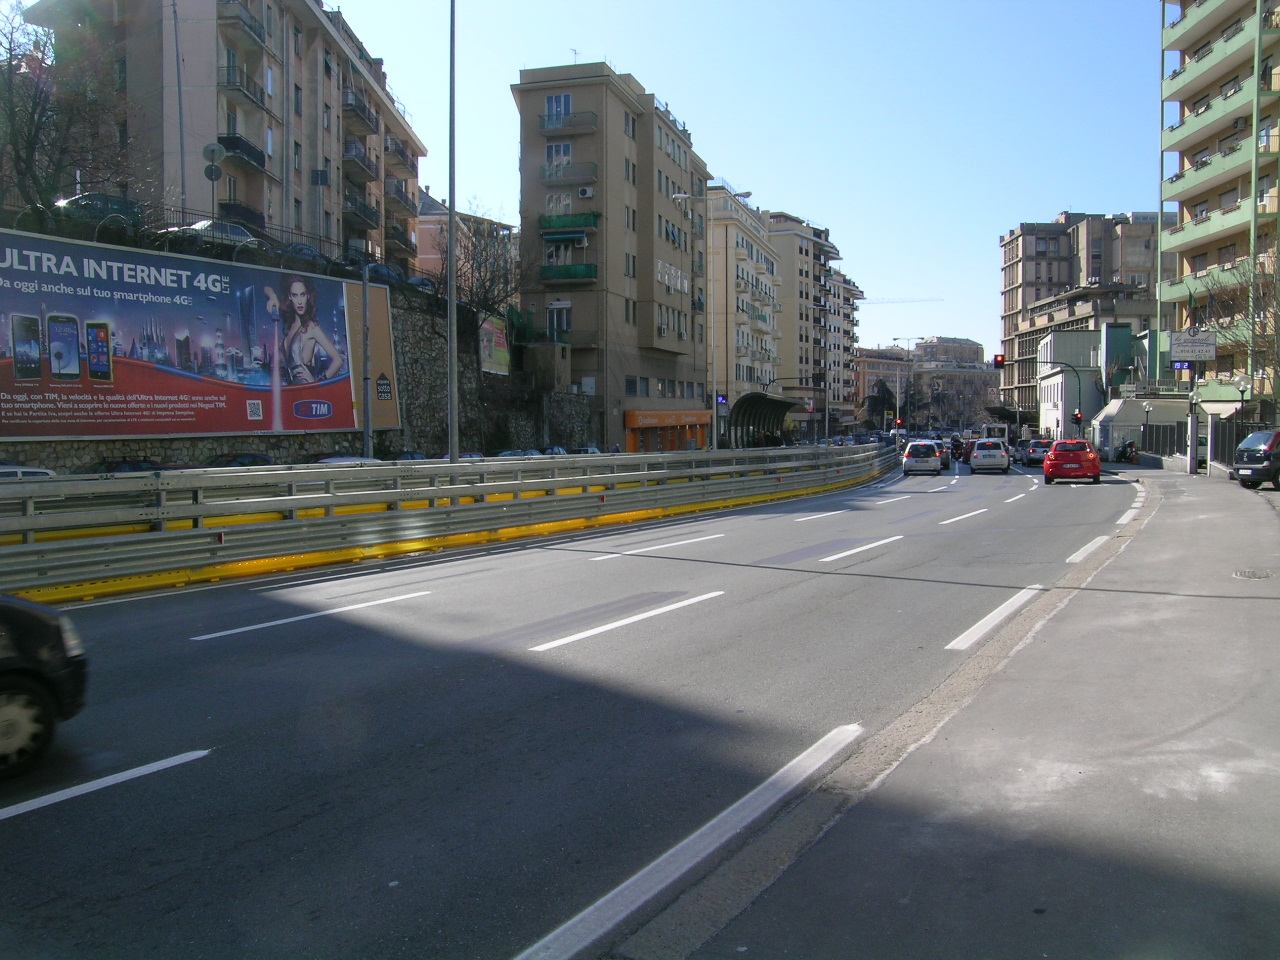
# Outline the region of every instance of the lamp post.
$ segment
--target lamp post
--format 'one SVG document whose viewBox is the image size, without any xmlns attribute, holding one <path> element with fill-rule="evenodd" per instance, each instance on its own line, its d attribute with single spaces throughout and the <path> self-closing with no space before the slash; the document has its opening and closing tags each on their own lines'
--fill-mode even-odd
<svg viewBox="0 0 1280 960">
<path fill-rule="evenodd" d="M 907 341 L 908 380 L 907 389 L 907 417 L 905 423 L 905 427 L 909 436 L 911 424 L 911 393 L 914 381 L 913 378 L 913 362 L 912 341 L 918 341 L 926 338 L 921 336 L 914 336 L 910 337 L 897 337 L 893 338 L 894 342 Z"/>
<path fill-rule="evenodd" d="M 1251 385 L 1250 377 L 1243 373 L 1236 376 L 1232 382 L 1240 394 L 1240 408 L 1239 406 L 1240 420 L 1243 416 L 1245 398 L 1245 394 Z"/>
<path fill-rule="evenodd" d="M 1201 398 L 1197 391 L 1193 390 L 1188 394 L 1188 465 L 1187 472 L 1191 475 L 1198 473 L 1198 455 L 1199 451 L 1198 430 L 1198 419 L 1196 407 Z"/>
<path fill-rule="evenodd" d="M 1148 433 L 1149 417 L 1154 408 L 1152 404 L 1148 401 L 1144 401 L 1143 405 L 1144 415 L 1144 421 L 1142 431 L 1142 448 L 1144 452 L 1149 451 Z"/>
<path fill-rule="evenodd" d="M 713 282 L 712 273 L 715 233 L 708 194 L 698 195 L 682 192 L 671 195 L 675 201 L 702 200 L 706 206 L 706 218 L 705 225 L 707 236 L 706 272 L 707 282 L 705 308 L 705 315 L 708 319 L 708 347 L 710 386 L 713 416 L 711 427 L 711 451 L 718 450 L 719 420 L 719 392 L 716 372 L 715 333 L 718 321 L 713 315 Z M 729 325 L 726 319 L 726 375 L 725 403 L 729 405 L 730 363 L 729 349 L 730 345 Z M 745 200 L 752 195 L 751 191 L 735 192 L 726 190 L 736 200 Z M 729 300 L 728 287 L 728 269 L 726 265 L 726 317 Z"/>
</svg>

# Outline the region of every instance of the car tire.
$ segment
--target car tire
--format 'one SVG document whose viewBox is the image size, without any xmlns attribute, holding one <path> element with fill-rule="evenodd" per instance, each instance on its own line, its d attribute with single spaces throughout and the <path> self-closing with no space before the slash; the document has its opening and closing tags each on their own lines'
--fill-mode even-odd
<svg viewBox="0 0 1280 960">
<path fill-rule="evenodd" d="M 1262 482 L 1254 480 L 1244 480 L 1242 479 L 1238 481 L 1241 487 L 1252 490 L 1260 487 Z"/>
<path fill-rule="evenodd" d="M 1097 484 L 1101 483 L 1101 475 L 1096 475 L 1098 476 L 1093 477 L 1091 481 L 1092 483 Z"/>
<path fill-rule="evenodd" d="M 1003 467 L 1002 473 L 1007 474 L 1010 472 L 1010 469 L 1007 465 L 1004 469 Z"/>
<path fill-rule="evenodd" d="M 1271 481 L 1274 490 L 1280 491 L 1280 474 L 1277 474 Z"/>
<path fill-rule="evenodd" d="M 1052 485 L 1054 482 L 1054 478 L 1049 476 L 1044 476 L 1044 483 L 1047 485 Z"/>
<path fill-rule="evenodd" d="M 48 690 L 39 682 L 22 675 L 0 676 L 0 780 L 20 775 L 38 763 L 53 741 L 56 724 L 56 705 Z"/>
</svg>

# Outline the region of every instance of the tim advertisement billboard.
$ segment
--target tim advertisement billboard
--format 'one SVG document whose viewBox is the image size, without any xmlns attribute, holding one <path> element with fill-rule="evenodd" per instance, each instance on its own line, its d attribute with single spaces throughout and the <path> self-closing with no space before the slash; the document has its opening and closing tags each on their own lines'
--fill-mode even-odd
<svg viewBox="0 0 1280 960">
<path fill-rule="evenodd" d="M 354 356 L 343 281 L 214 261 L 0 232 L 0 437 L 125 436 L 349 430 L 357 426 L 352 369 L 360 370 L 360 355 Z M 391 356 L 384 289 L 379 289 L 374 357 Z M 356 295 L 354 325 L 360 329 L 360 302 Z"/>
</svg>

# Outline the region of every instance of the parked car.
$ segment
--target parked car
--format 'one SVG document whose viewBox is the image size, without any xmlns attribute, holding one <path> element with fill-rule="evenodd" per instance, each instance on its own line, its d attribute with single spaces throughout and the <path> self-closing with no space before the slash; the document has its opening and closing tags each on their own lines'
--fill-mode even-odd
<svg viewBox="0 0 1280 960">
<path fill-rule="evenodd" d="M 409 286 L 425 294 L 435 294 L 437 289 L 435 283 L 430 278 L 424 277 L 411 277 L 406 281 Z"/>
<path fill-rule="evenodd" d="M 160 471 L 166 469 L 166 465 L 152 458 L 146 457 L 117 457 L 101 459 L 77 472 L 81 474 L 145 473 Z"/>
<path fill-rule="evenodd" d="M 907 444 L 904 450 L 902 465 L 902 472 L 905 477 L 913 473 L 932 473 L 939 476 L 942 471 L 941 459 L 938 445 L 928 441 L 914 441 Z"/>
<path fill-rule="evenodd" d="M 53 742 L 57 723 L 73 718 L 84 706 L 87 675 L 87 661 L 82 642 L 71 618 L 52 607 L 0 593 L 0 779 L 17 776 L 37 764 Z"/>
<path fill-rule="evenodd" d="M 144 213 L 140 202 L 125 197 L 102 193 L 85 193 L 57 201 L 51 209 L 54 215 L 65 220 L 98 225 L 110 217 L 114 223 L 140 231 L 144 225 Z"/>
<path fill-rule="evenodd" d="M 1010 458 L 1007 446 L 1002 440 L 994 439 L 980 439 L 975 441 L 968 460 L 971 473 L 975 474 L 981 470 L 999 470 L 1004 473 L 1008 473 L 1010 469 Z"/>
<path fill-rule="evenodd" d="M 406 284 L 406 278 L 402 271 L 394 265 L 383 263 L 357 253 L 348 253 L 336 261 L 335 272 L 356 280 L 362 279 L 365 266 L 368 265 L 368 278 L 371 283 L 379 283 L 391 286 Z"/>
<path fill-rule="evenodd" d="M 546 456 L 559 456 L 568 455 L 568 451 L 563 446 L 551 446 L 542 451 Z"/>
<path fill-rule="evenodd" d="M 315 454 L 303 460 L 302 463 L 343 464 L 379 463 L 385 462 L 377 458 L 367 458 L 355 455 L 348 455 L 331 452 Z"/>
<path fill-rule="evenodd" d="M 42 479 L 56 476 L 56 472 L 48 469 L 15 465 L 0 465 L 0 480 L 23 480 Z"/>
<path fill-rule="evenodd" d="M 242 453 L 230 453 L 218 455 L 210 459 L 206 465 L 211 468 L 269 466 L 277 464 L 275 459 L 267 454 L 252 452 L 244 452 Z"/>
<path fill-rule="evenodd" d="M 1043 464 L 1044 459 L 1052 445 L 1052 441 L 1044 440 L 1031 440 L 1024 449 L 1021 463 L 1027 466 L 1039 466 Z"/>
<path fill-rule="evenodd" d="M 1060 479 L 1082 480 L 1087 479 L 1094 483 L 1101 483 L 1101 460 L 1090 442 L 1083 439 L 1054 441 L 1044 459 L 1043 466 L 1044 484 L 1049 485 Z"/>
<path fill-rule="evenodd" d="M 423 452 L 415 450 L 401 450 L 387 459 L 390 461 L 423 461 L 433 459 Z"/>
<path fill-rule="evenodd" d="M 284 269 L 292 269 L 315 273 L 327 274 L 333 263 L 332 259 L 326 256 L 317 248 L 310 244 L 298 242 L 290 244 L 282 248 L 279 252 L 279 266 Z"/>
<path fill-rule="evenodd" d="M 232 259 L 243 245 L 248 252 L 244 256 L 245 262 L 268 261 L 274 263 L 278 261 L 280 255 L 268 242 L 260 238 L 241 224 L 220 220 L 205 219 L 186 226 L 167 228 L 157 232 L 157 238 L 166 249 L 173 252 Z"/>
<path fill-rule="evenodd" d="M 1270 482 L 1276 490 L 1280 490 L 1280 431 L 1264 430 L 1250 433 L 1236 449 L 1233 458 L 1233 472 L 1240 485 L 1248 489 L 1256 489 L 1264 482 Z"/>
<path fill-rule="evenodd" d="M 602 452 L 598 447 L 590 446 L 573 448 L 573 455 L 592 455 L 599 454 Z"/>
</svg>

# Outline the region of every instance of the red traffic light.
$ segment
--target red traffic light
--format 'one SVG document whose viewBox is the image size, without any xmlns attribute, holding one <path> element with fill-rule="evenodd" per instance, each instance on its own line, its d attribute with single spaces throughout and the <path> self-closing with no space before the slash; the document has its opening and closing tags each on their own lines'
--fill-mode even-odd
<svg viewBox="0 0 1280 960">
<path fill-rule="evenodd" d="M 896 419 L 895 420 L 895 426 L 902 427 L 903 423 L 904 422 L 902 418 L 898 418 Z"/>
<path fill-rule="evenodd" d="M 993 357 L 993 364 L 995 369 L 1002 369 L 1005 365 L 1005 354 L 995 354 Z"/>
</svg>

